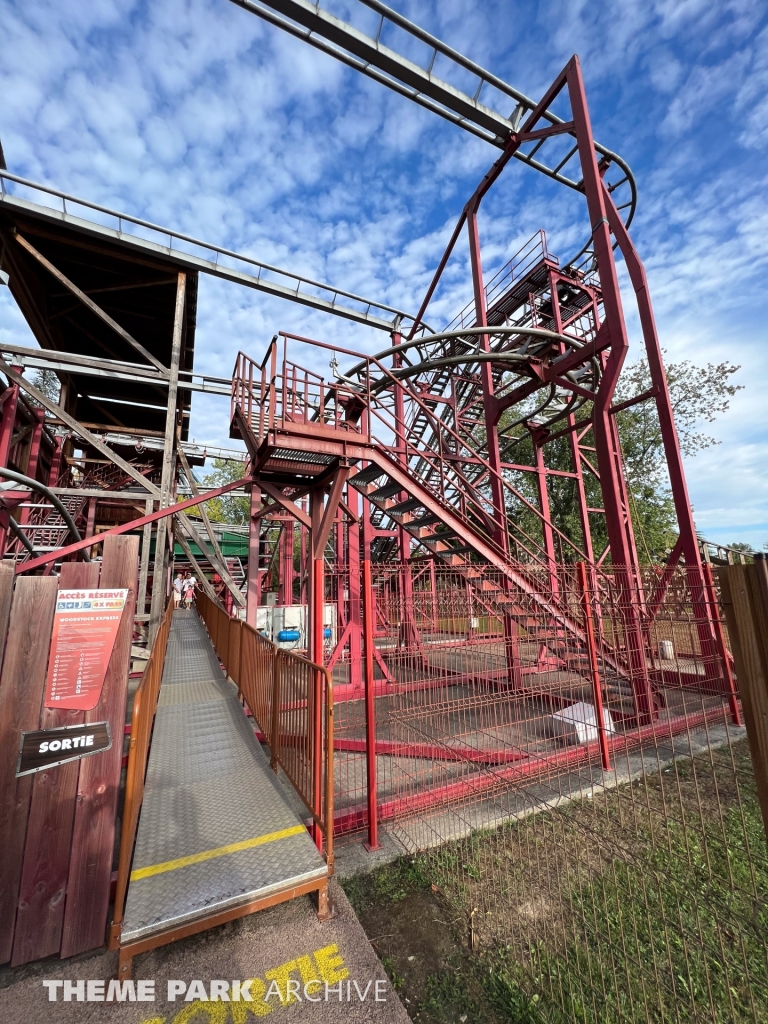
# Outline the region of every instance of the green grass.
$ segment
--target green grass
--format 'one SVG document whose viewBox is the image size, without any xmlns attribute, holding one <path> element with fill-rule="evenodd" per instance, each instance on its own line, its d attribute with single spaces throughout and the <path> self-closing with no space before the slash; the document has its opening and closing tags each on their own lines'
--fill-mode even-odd
<svg viewBox="0 0 768 1024">
<path fill-rule="evenodd" d="M 432 865 L 426 857 L 419 856 L 402 858 L 371 873 L 341 880 L 346 893 L 369 935 L 374 941 L 382 963 L 394 988 L 405 1001 L 410 1015 L 422 1024 L 445 1024 L 465 1020 L 470 1024 L 543 1024 L 544 1019 L 536 1008 L 540 997 L 526 995 L 518 981 L 519 969 L 504 952 L 476 954 L 467 949 L 463 915 L 433 937 L 442 942 L 444 957 L 440 968 L 414 977 L 410 961 L 417 958 L 405 956 L 405 951 L 415 948 L 410 928 L 414 914 L 428 914 L 430 907 L 445 910 L 445 901 L 434 889 Z M 390 940 L 384 947 L 375 940 L 383 919 L 394 932 L 384 937 Z M 409 907 L 398 927 L 395 913 L 398 905 L 407 902 Z M 456 862 L 455 851 L 442 850 L 445 865 Z M 375 910 L 380 916 L 371 917 Z"/>
<path fill-rule="evenodd" d="M 393 934 L 387 938 L 385 964 L 413 1019 L 423 1022 L 475 1021 L 534 1024 L 544 1021 L 588 1021 L 603 1024 L 658 1024 L 704 1021 L 721 1024 L 768 1020 L 768 865 L 762 820 L 745 744 L 736 747 L 736 773 L 727 751 L 709 760 L 679 762 L 657 777 L 471 836 L 343 883 L 363 923 L 388 909 Z M 439 965 L 425 976 L 410 978 L 410 966 L 402 951 L 417 947 L 407 917 L 396 910 L 413 902 L 417 914 L 440 913 L 450 924 L 450 944 L 443 943 Z"/>
</svg>

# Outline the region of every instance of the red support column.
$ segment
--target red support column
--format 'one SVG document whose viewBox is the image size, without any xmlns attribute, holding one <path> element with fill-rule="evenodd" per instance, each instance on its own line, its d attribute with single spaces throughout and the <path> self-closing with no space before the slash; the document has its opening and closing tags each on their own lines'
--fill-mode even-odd
<svg viewBox="0 0 768 1024">
<path fill-rule="evenodd" d="M 319 535 L 324 505 L 322 490 L 316 489 L 310 492 L 310 512 L 311 528 L 309 540 L 310 556 L 310 575 L 308 591 L 308 622 L 307 629 L 309 658 L 317 664 L 323 665 L 324 643 L 323 639 L 324 621 L 325 578 L 324 563 L 324 550 L 317 551 L 317 539 Z"/>
<path fill-rule="evenodd" d="M 43 427 L 45 416 L 45 409 L 36 409 L 35 412 L 37 418 L 37 422 L 33 429 L 29 455 L 26 472 L 26 475 L 35 480 L 38 466 L 42 439 Z"/>
<path fill-rule="evenodd" d="M 414 616 L 412 579 L 409 562 L 411 554 L 411 537 L 405 529 L 398 525 L 398 550 L 400 563 L 399 584 L 401 603 L 401 611 L 398 641 L 399 646 L 416 649 L 419 645 L 420 639 L 415 623 Z M 406 469 L 408 460 L 406 439 L 403 388 L 395 383 L 393 388 L 394 402 L 396 457 L 399 464 Z M 398 330 L 392 333 L 392 347 L 400 345 L 402 337 Z M 402 364 L 400 353 L 393 353 L 393 369 L 399 368 Z M 407 495 L 402 491 L 400 497 L 403 501 Z"/>
<path fill-rule="evenodd" d="M 542 517 L 543 546 L 546 554 L 551 594 L 555 599 L 559 594 L 559 584 L 554 543 L 554 533 L 552 528 L 546 468 L 544 458 L 543 445 L 534 435 L 532 438 L 534 449 L 536 468 L 536 476 L 538 488 L 539 507 Z"/>
<path fill-rule="evenodd" d="M 43 426 L 45 415 L 45 409 L 34 410 L 37 421 L 33 429 L 26 469 L 25 471 L 26 475 L 36 480 L 42 439 Z M 18 521 L 21 526 L 25 525 L 29 520 L 31 509 L 24 508 L 19 511 Z"/>
<path fill-rule="evenodd" d="M 49 476 L 47 483 L 49 487 L 56 487 L 61 473 L 61 465 L 63 457 L 64 438 L 57 436 L 55 439 L 55 447 L 52 458 Z"/>
<path fill-rule="evenodd" d="M 0 466 L 7 468 L 19 397 L 19 386 L 14 384 L 6 390 L 2 408 L 2 418 L 0 422 Z M 13 367 L 17 372 L 21 372 L 21 368 Z"/>
<path fill-rule="evenodd" d="M 582 607 L 584 615 L 588 654 L 593 687 L 593 703 L 596 719 L 600 752 L 603 770 L 609 771 L 611 766 L 608 741 L 605 726 L 605 715 L 595 636 L 594 619 L 592 606 L 593 596 L 590 592 L 588 583 L 587 568 L 584 562 L 578 562 L 577 567 L 579 586 L 581 591 Z"/>
<path fill-rule="evenodd" d="M 360 545 L 362 549 L 362 584 L 364 647 L 364 677 L 365 699 L 367 807 L 368 829 L 368 842 L 365 847 L 369 850 L 379 849 L 378 827 L 375 694 L 374 683 L 374 634 L 375 630 L 373 596 L 373 589 L 370 554 L 370 529 L 366 530 L 364 520 L 360 527 Z"/>
<path fill-rule="evenodd" d="M 593 407 L 593 427 L 611 556 L 619 589 L 619 605 L 625 622 L 629 667 L 639 725 L 649 722 L 653 713 L 653 701 L 645 658 L 643 637 L 638 611 L 640 588 L 635 554 L 629 537 L 632 533 L 629 511 L 623 498 L 623 482 L 617 454 L 613 420 L 610 408 L 619 374 L 623 365 L 629 346 L 613 252 L 602 179 L 598 168 L 590 120 L 578 57 L 574 56 L 567 67 L 567 82 L 581 166 L 584 189 L 592 232 L 592 242 L 599 275 L 604 311 L 604 327 L 610 336 L 610 351 L 604 360 L 601 382 Z"/>
<path fill-rule="evenodd" d="M 652 383 L 656 393 L 656 405 L 677 519 L 683 557 L 687 566 L 701 567 L 701 559 L 683 465 L 655 320 L 644 266 L 610 196 L 603 186 L 607 217 L 624 259 L 636 297 Z"/>
<path fill-rule="evenodd" d="M 509 551 L 504 490 L 501 480 L 501 462 L 494 404 L 493 370 L 491 362 L 484 362 L 479 365 L 482 384 L 488 455 L 488 462 L 491 468 L 490 481 L 494 512 L 497 526 L 494 537 L 495 544 L 505 552 Z M 482 270 L 482 262 L 477 220 L 477 205 L 479 198 L 473 198 L 467 208 L 467 222 L 475 306 L 475 326 L 487 326 L 485 291 Z M 478 339 L 480 346 L 484 352 L 491 352 L 489 334 L 483 334 Z"/>
<path fill-rule="evenodd" d="M 588 509 L 581 454 L 579 432 L 575 429 L 570 429 L 569 438 L 574 471 L 576 475 L 575 481 L 579 511 L 579 516 L 583 537 L 583 549 L 590 565 L 594 564 L 594 555 Z M 557 281 L 555 273 L 550 270 L 550 287 L 555 331 L 562 334 L 563 327 L 559 296 L 557 290 Z M 574 414 L 569 414 L 566 421 L 568 428 L 574 428 L 576 421 Z M 597 310 L 593 305 L 594 327 L 596 333 L 598 326 L 598 315 Z M 560 345 L 560 350 L 564 353 L 564 345 Z"/>
<path fill-rule="evenodd" d="M 19 394 L 19 385 L 11 385 L 5 390 L 0 423 L 0 466 L 7 468 L 16 416 Z M 8 526 L 8 514 L 0 517 L 0 556 L 4 555 L 7 542 Z M 15 367 L 13 368 L 21 372 L 21 368 Z"/>
<path fill-rule="evenodd" d="M 363 674 L 361 670 L 361 656 L 362 652 L 361 635 L 362 626 L 361 617 L 361 598 L 360 529 L 356 524 L 350 523 L 347 532 L 347 559 L 349 598 L 348 603 L 350 627 L 349 651 L 350 661 L 350 683 L 354 691 L 362 688 Z M 348 485 L 346 502 L 351 512 L 358 516 L 360 508 L 359 493 Z"/>
<path fill-rule="evenodd" d="M 491 467 L 490 482 L 496 527 L 493 540 L 505 554 L 509 554 L 509 544 L 505 496 L 501 475 L 501 460 L 497 428 L 492 365 L 489 361 L 480 364 L 489 466 Z M 467 206 L 467 223 L 475 305 L 475 326 L 487 326 L 487 317 L 485 291 L 477 218 L 477 207 L 483 192 L 479 190 Z M 509 686 L 515 688 L 519 686 L 522 678 L 516 625 L 510 615 L 504 614 L 504 632 Z M 482 334 L 478 340 L 484 352 L 491 352 L 489 334 Z M 507 578 L 503 575 L 499 583 L 508 594 L 511 589 Z"/>
<path fill-rule="evenodd" d="M 324 545 L 320 540 L 324 503 L 324 495 L 322 489 L 315 489 L 310 492 L 310 513 L 311 527 L 309 540 L 310 558 L 309 603 L 307 613 L 308 655 L 310 660 L 319 665 L 324 665 L 324 614 L 325 592 Z M 311 706 L 314 710 L 313 727 L 313 783 L 317 804 L 322 784 L 322 716 L 320 712 L 322 704 L 321 681 L 317 672 Z M 320 828 L 313 821 L 312 834 L 318 849 L 322 849 L 323 837 Z"/>
<path fill-rule="evenodd" d="M 289 606 L 293 604 L 293 582 L 294 576 L 293 561 L 294 521 L 288 517 L 282 524 L 279 541 L 278 564 L 278 605 Z"/>
<path fill-rule="evenodd" d="M 300 544 L 301 548 L 300 561 L 301 570 L 300 583 L 300 604 L 304 605 L 308 605 L 308 584 L 310 569 L 308 560 L 307 541 L 307 531 L 305 527 L 300 524 Z M 302 509 L 307 510 L 306 501 L 303 498 L 299 503 Z"/>
</svg>

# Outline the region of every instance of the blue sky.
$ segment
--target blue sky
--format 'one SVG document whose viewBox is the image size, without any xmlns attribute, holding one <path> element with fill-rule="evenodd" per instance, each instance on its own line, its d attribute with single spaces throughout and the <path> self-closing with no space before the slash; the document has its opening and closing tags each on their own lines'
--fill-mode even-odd
<svg viewBox="0 0 768 1024">
<path fill-rule="evenodd" d="M 463 203 L 497 153 L 493 148 L 223 0 L 91 0 L 0 0 L 0 136 L 11 171 L 407 309 L 415 310 Z M 595 136 L 630 162 L 638 182 L 640 200 L 632 234 L 647 267 L 660 333 L 670 359 L 739 363 L 736 382 L 744 386 L 712 431 L 723 443 L 686 461 L 698 528 L 713 541 L 768 541 L 768 490 L 765 399 L 768 382 L 765 277 L 768 260 L 768 6 L 755 0 L 544 0 L 540 3 L 390 0 L 397 9 L 529 95 L 540 96 L 574 51 L 582 61 Z M 258 354 L 276 330 L 286 329 L 372 352 L 383 340 L 373 332 L 229 284 L 203 279 L 201 283 L 196 368 L 228 375 L 239 347 Z M 497 268 L 540 226 L 548 231 L 551 250 L 565 258 L 582 243 L 584 216 L 576 197 L 515 162 L 494 192 L 481 220 L 486 270 Z M 227 445 L 227 400 L 195 396 L 191 435 Z M 472 295 L 463 254 L 450 275 L 433 318 L 448 320 Z M 0 339 L 29 340 L 29 332 L 4 288 L 0 292 Z M 635 355 L 641 350 L 629 294 L 625 301 Z"/>
</svg>

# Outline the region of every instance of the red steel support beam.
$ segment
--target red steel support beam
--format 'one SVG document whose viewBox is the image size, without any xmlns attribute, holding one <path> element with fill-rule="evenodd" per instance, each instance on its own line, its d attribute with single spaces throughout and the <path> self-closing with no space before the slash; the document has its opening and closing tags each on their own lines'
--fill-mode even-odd
<svg viewBox="0 0 768 1024">
<path fill-rule="evenodd" d="M 607 219 L 624 258 L 636 298 L 656 404 L 662 438 L 682 547 L 682 553 L 687 566 L 701 567 L 701 559 L 674 418 L 659 339 L 644 266 L 607 189 L 602 182 L 602 189 Z"/>
<path fill-rule="evenodd" d="M 653 700 L 646 668 L 642 632 L 638 615 L 640 591 L 632 528 L 625 492 L 614 422 L 610 409 L 617 381 L 629 347 L 605 201 L 605 192 L 596 156 L 588 107 L 578 57 L 573 56 L 566 69 L 568 89 L 575 128 L 585 195 L 592 233 L 592 242 L 600 280 L 606 327 L 611 341 L 610 350 L 604 359 L 602 378 L 593 407 L 593 429 L 612 562 L 619 570 L 617 577 L 623 594 L 620 604 L 627 632 L 627 644 L 638 720 L 642 723 L 650 722 L 653 712 Z"/>
<path fill-rule="evenodd" d="M 363 521 L 360 527 L 360 543 L 362 550 L 362 562 L 363 576 L 362 581 L 364 648 L 364 681 L 365 703 L 367 804 L 368 841 L 367 848 L 373 850 L 379 848 L 378 829 L 375 695 L 374 676 L 374 636 L 375 628 L 373 602 L 373 589 L 370 546 L 370 530 Z"/>
<path fill-rule="evenodd" d="M 146 524 L 180 512 L 221 495 L 251 482 L 251 478 L 241 479 L 216 489 L 156 511 L 148 515 L 127 522 L 103 532 L 95 538 L 85 538 L 67 546 L 16 565 L 16 574 L 25 573 L 59 560 L 103 541 L 106 536 L 119 535 L 142 527 Z"/>
<path fill-rule="evenodd" d="M 593 690 L 593 701 L 597 727 L 602 766 L 605 771 L 610 770 L 610 755 L 605 726 L 605 711 L 603 706 L 602 689 L 597 655 L 592 600 L 588 582 L 587 567 L 584 562 L 578 562 L 577 570 L 585 622 L 585 630 L 587 638 L 587 646 Z"/>
</svg>

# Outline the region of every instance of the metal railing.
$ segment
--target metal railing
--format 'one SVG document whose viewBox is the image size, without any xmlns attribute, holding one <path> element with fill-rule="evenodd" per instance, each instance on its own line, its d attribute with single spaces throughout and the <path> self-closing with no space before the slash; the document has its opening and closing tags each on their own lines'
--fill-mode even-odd
<svg viewBox="0 0 768 1024">
<path fill-rule="evenodd" d="M 196 596 L 196 605 L 227 674 L 233 679 L 269 747 L 273 770 L 281 767 L 313 818 L 315 839 L 320 849 L 322 836 L 325 841 L 325 857 L 331 873 L 333 869 L 333 824 L 334 818 L 333 775 L 333 692 L 331 676 L 328 670 L 292 652 L 282 650 L 245 622 L 231 617 L 203 593 Z"/>
<path fill-rule="evenodd" d="M 540 229 L 501 267 L 484 287 L 486 308 L 489 314 L 498 301 L 517 283 L 521 281 L 539 264 L 546 260 L 558 263 L 558 258 L 549 252 L 545 230 Z M 445 327 L 445 331 L 475 326 L 476 322 L 475 302 L 473 298 Z"/>
<path fill-rule="evenodd" d="M 240 351 L 233 370 L 231 416 L 234 421 L 238 414 L 246 421 L 258 445 L 271 430 L 289 431 L 302 427 L 326 428 L 329 436 L 336 430 L 353 432 L 362 443 L 376 443 L 396 458 L 406 458 L 408 472 L 439 500 L 445 502 L 471 529 L 483 531 L 485 542 L 496 549 L 500 558 L 506 559 L 509 550 L 518 564 L 547 565 L 549 560 L 544 546 L 509 515 L 504 526 L 508 535 L 506 548 L 498 544 L 494 536 L 491 480 L 497 480 L 508 504 L 544 524 L 545 516 L 505 475 L 494 471 L 470 438 L 439 418 L 438 412 L 428 407 L 427 399 L 400 379 L 376 357 L 364 356 L 359 365 L 359 387 L 354 389 L 299 368 L 287 359 L 289 342 L 338 355 L 356 356 L 360 354 L 308 338 L 282 332 L 273 338 L 261 363 Z M 586 558 L 585 552 L 557 527 L 551 526 L 557 562 L 574 562 Z M 432 447 L 426 447 L 422 435 L 413 433 L 411 409 L 416 407 L 433 431 Z M 347 418 L 359 402 L 369 413 L 367 420 Z M 394 394 L 402 397 L 405 414 L 400 422 L 394 407 Z M 466 473 L 470 466 L 477 475 L 471 480 Z"/>
<path fill-rule="evenodd" d="M 112 922 L 109 929 L 108 948 L 114 949 L 119 946 L 127 891 L 140 812 L 142 804 L 151 737 L 163 673 L 168 639 L 173 613 L 173 600 L 168 604 L 158 630 L 138 688 L 135 694 L 132 711 L 130 740 L 126 778 L 116 890 Z"/>
</svg>

